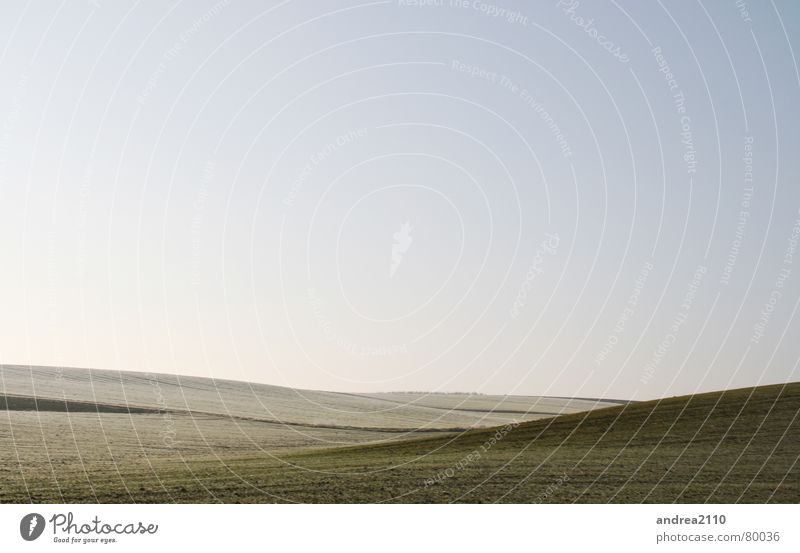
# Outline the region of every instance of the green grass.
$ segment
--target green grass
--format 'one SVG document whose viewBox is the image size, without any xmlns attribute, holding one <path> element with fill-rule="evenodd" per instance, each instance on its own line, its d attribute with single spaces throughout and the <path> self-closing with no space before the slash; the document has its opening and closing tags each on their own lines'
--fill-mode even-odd
<svg viewBox="0 0 800 553">
<path fill-rule="evenodd" d="M 294 448 L 267 453 L 234 447 L 189 453 L 178 450 L 142 460 L 83 467 L 69 464 L 50 472 L 27 473 L 24 484 L 14 463 L 6 461 L 0 474 L 0 501 L 27 501 L 174 502 L 393 502 L 614 502 L 751 503 L 800 501 L 800 382 L 687 396 L 620 406 L 522 423 L 493 441 L 497 428 L 384 443 L 324 449 Z"/>
</svg>

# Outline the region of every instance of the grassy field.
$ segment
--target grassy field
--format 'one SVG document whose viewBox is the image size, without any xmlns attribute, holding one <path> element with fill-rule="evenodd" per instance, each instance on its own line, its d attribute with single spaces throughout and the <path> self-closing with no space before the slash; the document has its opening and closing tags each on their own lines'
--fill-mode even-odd
<svg viewBox="0 0 800 553">
<path fill-rule="evenodd" d="M 342 428 L 429 430 L 456 429 L 497 426 L 512 421 L 529 420 L 566 413 L 579 412 L 615 404 L 611 402 L 577 399 L 528 396 L 504 396 L 453 394 L 351 394 L 297 389 L 238 381 L 148 373 L 0 365 L 0 394 L 18 398 L 56 399 L 69 402 L 73 405 L 96 404 L 179 414 L 191 413 L 200 416 L 221 416 L 243 420 L 255 420 L 302 426 Z"/>
<path fill-rule="evenodd" d="M 440 412 L 426 432 L 409 432 L 408 428 L 379 428 L 371 415 L 347 415 L 345 427 L 329 424 L 315 425 L 302 418 L 300 405 L 291 409 L 299 424 L 281 424 L 239 405 L 235 416 L 220 415 L 206 401 L 204 411 L 177 408 L 149 410 L 144 396 L 135 404 L 143 412 L 72 410 L 64 412 L 31 409 L 23 395 L 4 394 L 17 403 L 0 412 L 0 501 L 10 502 L 462 502 L 799 502 L 800 494 L 800 384 L 793 383 L 625 404 L 586 402 L 597 410 L 553 416 L 552 409 L 567 410 L 581 404 L 556 398 L 503 398 L 498 404 L 489 396 L 378 394 L 364 400 L 398 404 L 404 410 L 400 422 L 424 415 L 418 409 L 448 412 L 455 403 L 464 409 L 453 416 L 483 415 L 494 407 L 509 419 L 495 427 L 447 431 L 452 421 Z M 517 423 L 520 407 L 532 412 L 550 410 L 549 417 Z M 363 397 L 340 394 L 355 403 Z M 317 411 L 305 418 L 316 419 L 322 415 Z"/>
</svg>

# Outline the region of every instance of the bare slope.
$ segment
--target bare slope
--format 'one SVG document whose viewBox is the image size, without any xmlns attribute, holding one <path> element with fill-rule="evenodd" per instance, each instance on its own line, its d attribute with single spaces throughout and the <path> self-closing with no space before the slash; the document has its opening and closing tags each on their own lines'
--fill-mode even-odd
<svg viewBox="0 0 800 553">
<path fill-rule="evenodd" d="M 251 457 L 268 460 L 293 452 L 359 444 L 376 444 L 420 435 L 445 433 L 559 414 L 570 400 L 551 401 L 546 398 L 426 395 L 424 405 L 362 395 L 300 390 L 235 381 L 171 375 L 44 367 L 0 366 L 0 501 L 22 496 L 37 499 L 70 495 L 73 499 L 92 500 L 96 489 L 116 497 L 127 497 L 138 489 L 162 488 L 162 471 L 187 470 L 194 463 L 224 467 L 232 458 Z M 145 470 L 145 482 L 129 488 L 123 474 Z M 502 408 L 492 411 L 493 401 Z"/>
<path fill-rule="evenodd" d="M 170 423 L 163 414 L 80 413 L 66 417 L 60 412 L 0 411 L 0 501 L 203 502 L 259 502 L 282 501 L 321 502 L 496 502 L 800 502 L 800 382 L 719 392 L 622 405 L 522 423 L 518 426 L 425 435 L 349 429 L 298 427 L 215 416 L 173 416 Z M 178 442 L 169 446 L 162 441 L 174 427 Z"/>
<path fill-rule="evenodd" d="M 402 429 L 457 429 L 494 426 L 514 421 L 530 420 L 568 412 L 612 405 L 604 402 L 576 402 L 572 400 L 521 396 L 482 396 L 434 394 L 406 398 L 390 394 L 386 397 L 304 390 L 227 380 L 161 374 L 45 367 L 6 366 L 0 366 L 0 395 L 61 400 L 162 411 L 220 415 L 298 425 L 349 428 Z"/>
<path fill-rule="evenodd" d="M 473 430 L 459 435 L 413 439 L 401 442 L 345 448 L 288 457 L 295 466 L 281 468 L 280 486 L 263 485 L 266 493 L 294 490 L 290 482 L 306 482 L 302 489 L 286 495 L 287 499 L 304 501 L 545 502 L 791 502 L 800 502 L 800 382 L 668 398 L 523 423 L 515 428 Z M 232 468 L 255 485 L 263 482 L 245 461 Z M 336 477 L 316 472 L 335 468 Z"/>
</svg>

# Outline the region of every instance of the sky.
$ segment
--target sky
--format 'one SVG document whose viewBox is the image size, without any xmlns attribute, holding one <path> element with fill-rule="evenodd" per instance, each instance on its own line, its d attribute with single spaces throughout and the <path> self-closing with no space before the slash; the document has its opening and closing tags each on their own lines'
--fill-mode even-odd
<svg viewBox="0 0 800 553">
<path fill-rule="evenodd" d="M 0 17 L 0 363 L 166 372 L 335 391 L 446 391 L 639 399 L 800 380 L 800 333 L 800 78 L 795 51 L 800 47 L 800 5 L 789 0 L 736 2 L 420 1 L 42 1 L 2 3 Z"/>
</svg>

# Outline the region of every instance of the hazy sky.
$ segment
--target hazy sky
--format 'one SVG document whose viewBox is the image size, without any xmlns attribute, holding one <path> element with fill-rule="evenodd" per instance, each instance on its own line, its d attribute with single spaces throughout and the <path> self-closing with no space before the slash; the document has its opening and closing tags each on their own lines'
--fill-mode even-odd
<svg viewBox="0 0 800 553">
<path fill-rule="evenodd" d="M 335 2 L 126 1 L 3 2 L 0 16 L 0 362 L 171 372 L 342 391 L 429 390 L 645 398 L 800 379 L 800 248 L 800 79 L 794 50 L 800 49 L 800 4 L 792 1 L 702 2 L 339 1 Z"/>
</svg>

